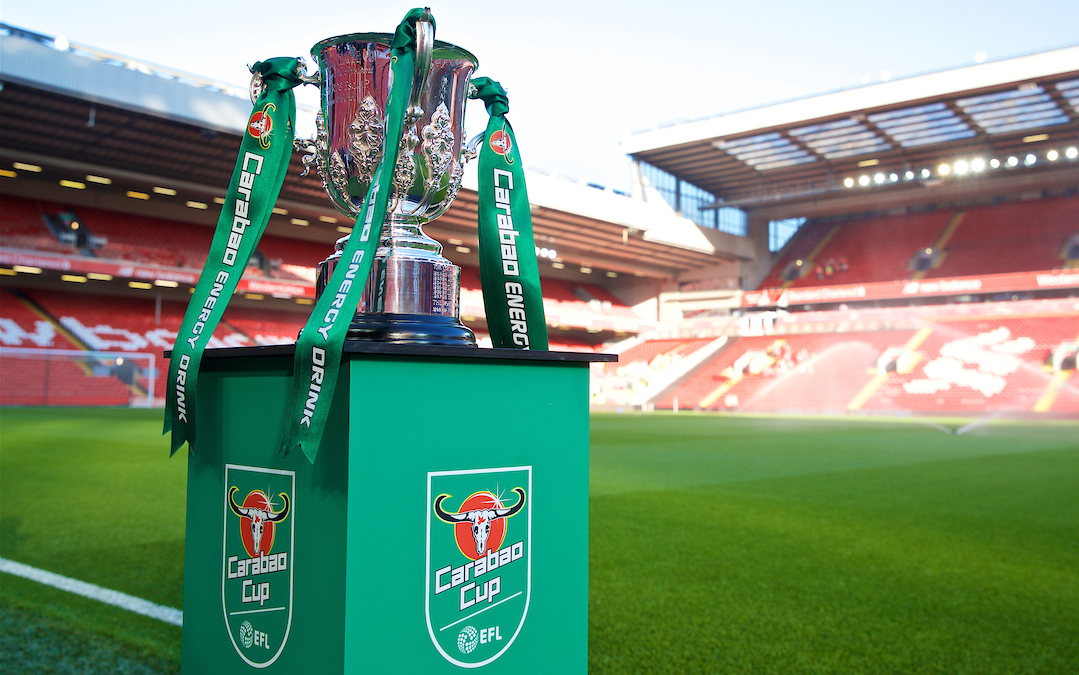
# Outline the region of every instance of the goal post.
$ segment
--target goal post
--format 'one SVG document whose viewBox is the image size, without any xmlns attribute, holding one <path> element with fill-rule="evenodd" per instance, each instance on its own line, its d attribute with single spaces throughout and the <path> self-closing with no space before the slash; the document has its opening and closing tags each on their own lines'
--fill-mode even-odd
<svg viewBox="0 0 1079 675">
<path fill-rule="evenodd" d="M 3 375 L 3 384 L 0 388 L 0 405 L 45 406 L 103 406 L 158 407 L 164 403 L 155 393 L 160 381 L 155 353 L 11 347 L 2 346 L 0 350 L 0 371 Z"/>
</svg>

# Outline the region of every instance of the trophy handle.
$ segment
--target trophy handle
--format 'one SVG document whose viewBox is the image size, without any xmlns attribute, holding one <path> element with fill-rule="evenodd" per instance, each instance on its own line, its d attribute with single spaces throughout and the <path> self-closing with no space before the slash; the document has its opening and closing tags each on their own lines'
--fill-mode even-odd
<svg viewBox="0 0 1079 675">
<path fill-rule="evenodd" d="M 416 39 L 416 54 L 412 84 L 409 101 L 409 112 L 419 117 L 424 113 L 419 107 L 420 97 L 425 85 L 431 66 L 434 41 L 434 30 L 430 8 L 425 8 L 423 15 L 415 23 Z"/>
<path fill-rule="evenodd" d="M 296 74 L 301 83 L 306 84 L 321 85 L 321 72 L 317 71 L 311 76 L 306 74 L 306 62 L 302 56 L 296 58 L 298 62 Z M 266 88 L 261 73 L 253 72 L 248 91 L 253 106 Z M 248 64 L 248 68 L 251 69 L 251 64 Z"/>
<path fill-rule="evenodd" d="M 468 141 L 463 156 L 464 161 L 467 162 L 472 160 L 478 157 L 483 142 L 485 137 L 485 132 L 481 132 Z"/>
<path fill-rule="evenodd" d="M 302 57 L 298 57 L 299 62 L 297 75 L 302 84 L 310 85 L 321 86 L 322 80 L 321 71 L 316 69 L 312 75 L 308 75 L 306 71 L 307 65 L 306 60 Z"/>
</svg>

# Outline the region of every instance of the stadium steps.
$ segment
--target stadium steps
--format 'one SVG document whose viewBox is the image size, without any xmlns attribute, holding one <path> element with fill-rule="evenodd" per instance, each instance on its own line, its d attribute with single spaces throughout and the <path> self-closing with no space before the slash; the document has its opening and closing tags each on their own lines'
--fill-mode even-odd
<svg viewBox="0 0 1079 675">
<path fill-rule="evenodd" d="M 814 267 L 815 259 L 828 244 L 831 240 L 840 231 L 840 225 L 836 225 L 831 228 L 827 232 L 805 258 L 799 278 L 806 276 L 809 272 Z M 789 288 L 794 282 L 794 280 L 787 280 L 782 284 L 781 288 Z"/>
<path fill-rule="evenodd" d="M 247 339 L 253 344 L 258 344 L 253 335 L 249 334 L 247 331 L 232 323 L 223 317 L 219 320 L 219 324 L 227 328 L 231 331 L 239 334 Z"/>
<path fill-rule="evenodd" d="M 965 211 L 955 213 L 945 226 L 932 245 L 932 250 L 938 252 L 931 265 L 931 269 L 939 268 L 947 255 L 946 246 L 962 222 L 966 214 Z M 929 270 L 918 270 L 911 278 L 915 280 L 922 280 L 926 275 Z"/>
<path fill-rule="evenodd" d="M 1072 371 L 1062 371 L 1057 373 L 1047 386 L 1045 391 L 1034 406 L 1032 411 L 1040 413 L 1045 413 L 1050 411 L 1062 387 L 1072 376 Z"/>
<path fill-rule="evenodd" d="M 88 345 L 68 330 L 50 313 L 25 293 L 16 289 L 7 290 L 25 307 L 36 316 L 52 325 L 56 332 L 78 349 L 85 351 L 92 351 Z M 85 365 L 80 363 L 80 367 L 88 377 L 92 374 Z"/>
<path fill-rule="evenodd" d="M 630 405 L 644 407 L 657 402 L 673 392 L 715 357 L 723 352 L 732 341 L 725 335 L 688 354 L 682 361 L 671 367 L 655 385 L 651 386 L 636 398 L 630 401 Z"/>
<path fill-rule="evenodd" d="M 859 410 L 891 376 L 892 371 L 884 370 L 883 372 L 878 369 L 872 380 L 868 383 L 848 405 L 847 409 L 851 411 Z M 906 344 L 903 351 L 907 354 L 913 354 L 932 332 L 932 327 L 925 327 L 918 331 Z"/>
</svg>

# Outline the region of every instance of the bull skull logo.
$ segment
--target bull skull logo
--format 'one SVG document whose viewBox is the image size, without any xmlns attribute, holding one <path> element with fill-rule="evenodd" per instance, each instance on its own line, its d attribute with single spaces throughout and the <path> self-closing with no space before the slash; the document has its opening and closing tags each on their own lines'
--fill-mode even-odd
<svg viewBox="0 0 1079 675">
<path fill-rule="evenodd" d="M 493 521 L 510 517 L 522 509 L 526 500 L 526 494 L 524 489 L 519 487 L 512 490 L 520 497 L 512 507 L 506 508 L 499 506 L 501 501 L 490 495 L 491 500 L 496 505 L 491 508 L 478 508 L 458 513 L 449 513 L 442 508 L 442 502 L 451 496 L 443 493 L 437 497 L 434 503 L 434 510 L 439 519 L 450 524 L 469 523 L 476 550 L 476 556 L 483 555 L 487 547 L 487 542 L 491 532 Z"/>
<path fill-rule="evenodd" d="M 283 501 L 283 506 L 279 511 L 274 512 L 270 501 L 261 491 L 252 492 L 244 502 L 244 505 L 238 505 L 235 500 L 235 494 L 239 489 L 233 485 L 228 492 L 228 505 L 235 514 L 250 521 L 252 548 L 251 552 L 255 557 L 264 552 L 269 552 L 269 546 L 266 551 L 262 551 L 262 541 L 264 529 L 267 523 L 275 523 L 285 519 L 288 515 L 290 510 L 290 501 L 288 495 L 283 492 L 278 495 Z M 265 508 L 259 505 L 251 505 L 251 502 L 265 504 Z M 255 496 L 259 499 L 251 500 L 251 496 Z"/>
</svg>

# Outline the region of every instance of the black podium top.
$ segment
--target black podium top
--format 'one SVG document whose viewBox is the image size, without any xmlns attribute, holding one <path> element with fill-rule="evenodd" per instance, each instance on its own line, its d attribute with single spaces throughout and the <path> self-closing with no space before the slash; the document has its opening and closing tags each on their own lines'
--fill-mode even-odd
<svg viewBox="0 0 1079 675">
<path fill-rule="evenodd" d="M 449 346 L 436 346 L 358 341 L 344 341 L 343 356 L 352 354 L 457 358 L 489 360 L 507 360 L 541 362 L 582 363 L 618 361 L 618 355 L 603 353 L 527 350 Z M 205 350 L 203 359 L 235 358 L 258 356 L 294 356 L 296 344 L 216 348 Z M 171 349 L 164 352 L 165 359 L 171 357 Z"/>
</svg>

